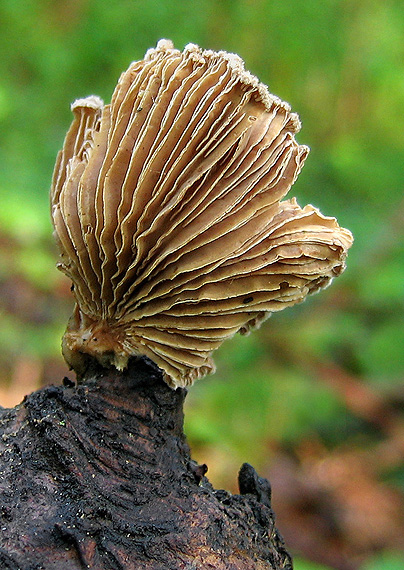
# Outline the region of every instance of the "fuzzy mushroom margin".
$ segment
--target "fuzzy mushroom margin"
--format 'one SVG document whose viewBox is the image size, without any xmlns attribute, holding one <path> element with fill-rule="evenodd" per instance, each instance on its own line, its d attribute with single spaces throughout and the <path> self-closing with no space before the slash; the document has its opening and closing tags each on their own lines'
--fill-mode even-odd
<svg viewBox="0 0 404 570">
<path fill-rule="evenodd" d="M 298 144 L 293 136 L 301 129 L 298 116 L 243 67 L 243 62 L 236 54 L 203 50 L 192 43 L 179 52 L 169 40 L 162 40 L 139 61 L 133 63 L 121 76 L 108 106 L 93 95 L 72 104 L 74 119 L 57 159 L 51 191 L 51 207 L 54 232 L 61 257 L 57 267 L 71 279 L 76 305 L 63 340 L 63 353 L 68 364 L 82 376 L 90 354 L 103 365 L 124 369 L 132 355 L 148 355 L 164 372 L 167 383 L 174 388 L 187 386 L 215 369 L 211 353 L 238 331 L 245 335 L 274 312 L 303 301 L 307 295 L 322 289 L 344 270 L 346 254 L 353 240 L 350 232 L 312 206 L 300 207 L 294 199 L 283 200 L 304 164 L 309 148 Z"/>
</svg>

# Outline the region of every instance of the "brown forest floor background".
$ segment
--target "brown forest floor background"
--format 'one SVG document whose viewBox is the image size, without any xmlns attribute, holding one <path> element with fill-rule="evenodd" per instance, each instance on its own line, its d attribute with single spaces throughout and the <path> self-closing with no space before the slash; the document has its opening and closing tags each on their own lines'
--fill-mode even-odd
<svg viewBox="0 0 404 570">
<path fill-rule="evenodd" d="M 292 193 L 302 205 L 309 201 L 353 231 L 355 238 L 346 273 L 326 291 L 295 308 L 273 316 L 255 335 L 231 340 L 217 352 L 218 373 L 196 384 L 189 392 L 186 408 L 186 430 L 196 459 L 208 465 L 212 484 L 236 492 L 236 472 L 246 460 L 272 481 L 274 506 L 279 526 L 296 558 L 296 570 L 401 570 L 404 566 L 404 323 L 404 200 L 403 196 L 404 104 L 404 4 L 400 1 L 343 0 L 279 2 L 245 0 L 186 2 L 147 0 L 106 3 L 99 0 L 75 0 L 71 2 L 4 0 L 0 6 L 0 163 L 0 406 L 14 406 L 29 392 L 69 374 L 60 354 L 60 340 L 72 307 L 69 282 L 56 271 L 47 200 L 54 159 L 70 122 L 69 104 L 78 97 L 96 93 L 108 100 L 120 72 L 163 37 L 170 37 L 180 49 L 188 42 L 239 53 L 253 72 L 300 114 L 304 126 L 297 139 L 313 149 Z"/>
</svg>

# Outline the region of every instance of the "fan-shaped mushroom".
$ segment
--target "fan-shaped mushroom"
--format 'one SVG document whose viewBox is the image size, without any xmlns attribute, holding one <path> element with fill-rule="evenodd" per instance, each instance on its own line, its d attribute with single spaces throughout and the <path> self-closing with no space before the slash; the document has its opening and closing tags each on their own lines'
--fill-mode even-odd
<svg viewBox="0 0 404 570">
<path fill-rule="evenodd" d="M 294 199 L 282 201 L 294 182 L 308 153 L 308 147 L 298 145 L 294 137 L 300 126 L 298 116 L 245 69 L 240 57 L 224 52 L 204 51 L 190 44 L 180 53 L 168 40 L 161 40 L 141 61 L 135 62 L 122 74 L 109 106 L 93 95 L 72 104 L 74 119 L 56 163 L 51 194 L 53 224 L 60 253 L 59 268 L 73 281 L 76 306 L 63 340 L 63 353 L 68 363 L 80 374 L 85 353 L 97 358 L 102 364 L 124 369 L 131 355 L 147 355 L 164 371 L 167 382 L 173 387 L 185 386 L 215 369 L 210 355 L 223 341 L 238 332 L 248 333 L 272 313 L 304 300 L 305 296 L 322 288 L 343 271 L 346 253 L 352 242 L 351 233 L 310 205 L 301 209 Z"/>
</svg>

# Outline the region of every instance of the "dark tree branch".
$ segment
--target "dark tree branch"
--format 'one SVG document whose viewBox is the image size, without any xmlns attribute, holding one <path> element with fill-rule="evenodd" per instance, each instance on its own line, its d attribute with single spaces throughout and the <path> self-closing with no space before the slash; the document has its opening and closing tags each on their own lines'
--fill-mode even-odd
<svg viewBox="0 0 404 570">
<path fill-rule="evenodd" d="M 166 570 L 193 569 L 275 570 L 292 568 L 290 558 L 274 525 L 274 517 L 270 505 L 270 485 L 247 464 L 242 467 L 239 477 L 241 496 L 214 489 L 205 477 L 207 467 L 192 461 L 183 430 L 183 404 L 186 393 L 183 389 L 172 390 L 163 381 L 160 371 L 148 359 L 132 359 L 127 371 L 120 373 L 91 366 L 82 384 L 77 386 L 67 379 L 63 387 L 49 387 L 33 393 L 14 409 L 0 411 L 0 569 L 71 570 L 90 568 L 99 570 L 140 569 Z"/>
</svg>

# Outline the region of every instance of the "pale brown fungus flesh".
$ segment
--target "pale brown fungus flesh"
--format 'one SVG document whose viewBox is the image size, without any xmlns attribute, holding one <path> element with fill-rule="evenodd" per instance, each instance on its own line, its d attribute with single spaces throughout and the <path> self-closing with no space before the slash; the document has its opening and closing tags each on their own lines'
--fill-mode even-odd
<svg viewBox="0 0 404 570">
<path fill-rule="evenodd" d="M 73 102 L 74 119 L 57 159 L 51 190 L 52 217 L 60 258 L 58 268 L 72 280 L 76 305 L 63 340 L 63 353 L 68 364 L 81 375 L 86 354 L 93 356 L 102 364 L 124 370 L 131 355 L 147 355 L 164 371 L 165 380 L 173 387 L 184 387 L 214 370 L 212 352 L 236 332 L 247 333 L 274 312 L 303 301 L 307 295 L 323 288 L 344 270 L 347 252 L 352 243 L 352 234 L 310 204 L 301 209 L 294 198 L 283 200 L 303 166 L 309 150 L 294 139 L 301 126 L 297 115 L 244 68 L 242 60 L 235 54 L 203 50 L 192 43 L 179 52 L 169 40 L 162 40 L 139 61 L 133 63 L 121 76 L 108 106 L 95 95 Z"/>
</svg>

